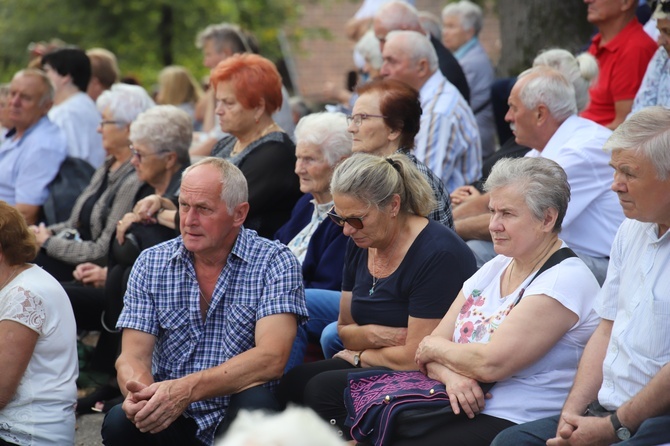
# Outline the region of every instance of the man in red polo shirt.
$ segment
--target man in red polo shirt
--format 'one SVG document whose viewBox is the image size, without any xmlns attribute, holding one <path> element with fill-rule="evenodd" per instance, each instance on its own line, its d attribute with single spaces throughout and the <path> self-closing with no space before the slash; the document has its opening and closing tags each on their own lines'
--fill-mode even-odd
<svg viewBox="0 0 670 446">
<path fill-rule="evenodd" d="M 599 33 L 593 37 L 589 52 L 597 58 L 600 71 L 598 80 L 590 89 L 590 103 L 582 113 L 582 117 L 592 120 L 613 130 L 624 120 L 631 110 L 634 98 L 640 85 L 648 64 L 657 48 L 656 44 L 644 31 L 635 14 L 639 0 L 584 0 L 588 7 L 587 20 L 599 28 Z"/>
</svg>

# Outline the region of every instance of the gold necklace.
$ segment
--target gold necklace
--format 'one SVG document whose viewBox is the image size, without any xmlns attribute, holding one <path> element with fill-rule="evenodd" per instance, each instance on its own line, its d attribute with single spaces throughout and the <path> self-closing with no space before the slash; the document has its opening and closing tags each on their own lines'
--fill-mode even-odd
<svg viewBox="0 0 670 446">
<path fill-rule="evenodd" d="M 262 130 L 257 138 L 255 138 L 252 142 L 257 140 L 261 138 L 270 133 L 272 128 L 279 126 L 273 121 L 269 125 Z M 233 150 L 231 151 L 231 155 L 236 155 L 242 152 L 249 144 L 248 144 L 243 147 L 242 148 L 242 144 L 239 139 L 238 139 L 233 147 Z"/>
<path fill-rule="evenodd" d="M 4 289 L 4 288 L 17 274 L 20 269 L 20 267 L 15 267 L 14 271 L 3 283 L 1 287 L 0 285 L 0 290 Z"/>
</svg>

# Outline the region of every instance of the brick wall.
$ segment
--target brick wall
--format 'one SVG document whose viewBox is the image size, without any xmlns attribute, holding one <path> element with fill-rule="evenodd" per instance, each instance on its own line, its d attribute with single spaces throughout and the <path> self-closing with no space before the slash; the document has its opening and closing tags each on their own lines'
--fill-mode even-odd
<svg viewBox="0 0 670 446">
<path fill-rule="evenodd" d="M 333 37 L 329 40 L 318 38 L 304 39 L 299 48 L 291 48 L 297 78 L 296 82 L 298 91 L 309 103 L 320 103 L 323 99 L 323 91 L 325 82 L 331 82 L 344 86 L 346 82 L 346 72 L 355 69 L 351 56 L 354 44 L 346 39 L 344 35 L 344 26 L 348 19 L 354 15 L 360 3 L 346 0 L 328 2 L 324 4 L 312 4 L 304 2 L 304 12 L 301 27 L 322 27 L 328 29 Z M 495 64 L 499 56 L 499 26 L 497 18 L 491 11 L 487 11 L 485 17 L 485 23 L 480 36 L 483 45 Z M 419 10 L 426 10 L 439 15 L 446 2 L 433 0 L 416 0 L 416 5 Z"/>
</svg>

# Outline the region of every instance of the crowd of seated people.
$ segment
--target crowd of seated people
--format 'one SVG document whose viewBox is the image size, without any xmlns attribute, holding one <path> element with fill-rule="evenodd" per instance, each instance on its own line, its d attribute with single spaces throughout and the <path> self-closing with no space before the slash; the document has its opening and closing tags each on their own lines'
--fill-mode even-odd
<svg viewBox="0 0 670 446">
<path fill-rule="evenodd" d="M 58 48 L 42 55 L 0 88 L 0 331 L 19 340 L 0 351 L 8 378 L 0 391 L 0 443 L 26 445 L 52 432 L 68 444 L 74 436 L 74 415 L 112 410 L 104 431 L 107 443 L 215 444 L 242 410 L 282 411 L 288 404 L 306 405 L 348 439 L 347 421 L 352 415 L 343 398 L 352 371 L 418 371 L 445 384 L 456 419 L 410 438 L 392 435 L 391 444 L 491 444 L 517 444 L 531 437 L 553 445 L 588 443 L 590 438 L 633 445 L 669 440 L 661 427 L 670 405 L 665 399 L 640 411 L 640 402 L 667 389 L 669 346 L 661 338 L 667 324 L 667 246 L 667 109 L 667 70 L 670 0 L 650 4 L 659 31 L 658 48 L 640 34 L 632 0 L 606 14 L 589 7 L 588 21 L 600 27 L 588 53 L 576 57 L 562 48 L 545 51 L 516 79 L 506 100 L 512 140 L 496 142 L 491 99 L 493 67 L 477 37 L 483 26 L 481 8 L 467 0 L 445 5 L 441 24 L 401 0 L 391 0 L 377 10 L 356 33 L 365 75 L 353 91 L 336 95 L 350 114 L 322 110 L 279 125 L 289 104 L 277 66 L 258 54 L 254 39 L 231 23 L 211 25 L 197 39 L 211 76 L 206 96 L 182 66 L 164 68 L 157 96 L 157 107 L 142 86 L 121 83 L 115 56 L 105 49 Z M 65 157 L 78 157 L 97 168 L 66 220 L 45 226 L 41 209 Z M 103 372 L 106 380 L 85 398 L 75 396 L 77 332 L 100 331 L 89 368 Z M 649 347 L 640 347 L 644 322 L 633 316 L 621 290 L 635 291 L 635 305 L 648 313 Z M 632 378 L 610 353 L 615 346 L 646 365 Z M 637 47 L 624 80 L 610 49 Z M 566 247 L 576 254 L 537 272 Z M 216 361 L 206 351 L 225 340 L 225 347 Z M 216 138 L 201 145 L 195 124 Z M 28 407 L 35 415 L 29 424 L 18 414 Z M 619 391 L 615 378 L 631 382 Z M 325 360 L 311 362 L 319 349 Z M 625 251 L 636 248 L 636 263 Z"/>
</svg>

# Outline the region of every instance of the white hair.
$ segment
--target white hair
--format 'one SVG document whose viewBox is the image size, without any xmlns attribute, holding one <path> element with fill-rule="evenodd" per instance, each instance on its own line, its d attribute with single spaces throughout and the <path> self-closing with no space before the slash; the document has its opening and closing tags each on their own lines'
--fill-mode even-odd
<svg viewBox="0 0 670 446">
<path fill-rule="evenodd" d="M 458 2 L 447 4 L 442 11 L 442 17 L 443 19 L 449 16 L 454 16 L 458 17 L 461 25 L 465 30 L 469 30 L 474 29 L 475 36 L 479 35 L 483 25 L 483 15 L 482 10 L 478 5 L 467 0 L 462 0 Z"/>
<path fill-rule="evenodd" d="M 412 5 L 400 0 L 394 0 L 383 5 L 377 12 L 375 16 L 375 20 L 383 24 L 388 30 L 402 30 L 406 29 L 415 30 L 422 29 L 419 18 L 417 9 Z"/>
<path fill-rule="evenodd" d="M 579 112 L 583 111 L 586 107 L 589 101 L 589 89 L 597 77 L 599 71 L 596 59 L 590 53 L 583 53 L 576 57 L 568 51 L 563 49 L 550 49 L 540 53 L 534 60 L 533 67 L 542 66 L 549 66 L 559 71 L 568 81 L 572 83 L 575 90 L 577 108 Z"/>
<path fill-rule="evenodd" d="M 390 31 L 386 38 L 387 45 L 392 40 L 399 39 L 401 45 L 414 63 L 418 63 L 422 58 L 428 61 L 430 71 L 435 72 L 438 68 L 438 58 L 435 49 L 427 36 L 417 31 L 401 30 Z"/>
<path fill-rule="evenodd" d="M 375 70 L 380 70 L 383 62 L 382 54 L 380 48 L 380 43 L 375 35 L 373 30 L 368 30 L 358 41 L 355 46 L 355 50 L 362 55 L 365 59 Z"/>
<path fill-rule="evenodd" d="M 631 150 L 644 156 L 654 165 L 658 179 L 662 181 L 670 177 L 670 126 L 670 109 L 660 106 L 652 106 L 644 108 L 628 117 L 628 119 L 618 126 L 604 145 L 604 149 L 609 151 L 622 150 Z"/>
<path fill-rule="evenodd" d="M 570 116 L 576 114 L 577 110 L 574 87 L 560 72 L 550 67 L 544 66 L 539 66 L 525 71 L 519 75 L 518 82 L 528 76 L 519 93 L 519 97 L 524 106 L 529 109 L 534 109 L 541 104 L 544 104 L 555 119 L 562 122 Z"/>
<path fill-rule="evenodd" d="M 126 125 L 132 123 L 137 117 L 141 113 L 155 106 L 154 102 L 148 94 L 145 89 L 137 85 L 121 83 L 117 83 L 112 85 L 111 89 L 104 91 L 98 98 L 96 102 L 97 109 L 102 113 L 108 111 L 114 119 Z"/>
<path fill-rule="evenodd" d="M 294 131 L 296 143 L 307 143 L 317 146 L 330 166 L 334 166 L 343 158 L 352 154 L 352 135 L 347 130 L 348 126 L 346 117 L 343 113 L 337 112 L 321 112 L 308 115 L 302 118 L 298 123 Z"/>
<path fill-rule="evenodd" d="M 241 411 L 223 438 L 217 442 L 215 446 L 343 446 L 344 442 L 333 429 L 310 409 L 301 407 L 289 407 L 284 412 L 275 414 L 267 414 L 262 411 Z"/>
</svg>

